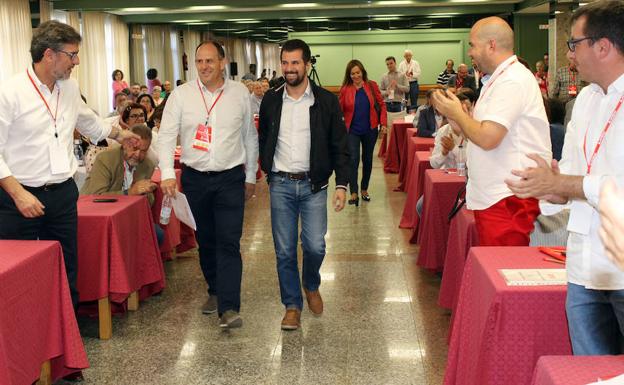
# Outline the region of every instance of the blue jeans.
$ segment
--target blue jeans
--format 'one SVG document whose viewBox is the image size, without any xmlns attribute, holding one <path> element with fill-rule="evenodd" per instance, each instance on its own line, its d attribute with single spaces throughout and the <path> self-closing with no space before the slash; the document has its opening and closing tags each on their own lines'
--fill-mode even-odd
<svg viewBox="0 0 624 385">
<path fill-rule="evenodd" d="M 410 108 L 415 109 L 418 107 L 419 84 L 418 81 L 410 81 L 409 84 L 410 104 Z"/>
<path fill-rule="evenodd" d="M 566 307 L 569 331 L 574 355 L 618 355 L 623 353 L 622 344 L 624 333 L 624 290 L 592 290 L 572 283 L 568 283 Z"/>
<path fill-rule="evenodd" d="M 286 308 L 292 308 L 303 309 L 303 304 L 297 258 L 297 243 L 299 217 L 301 220 L 301 238 L 303 254 L 303 266 L 302 279 L 304 288 L 311 292 L 319 289 L 321 279 L 319 271 L 325 255 L 325 235 L 327 231 L 327 190 L 323 190 L 315 194 L 312 193 L 309 180 L 292 180 L 287 177 L 271 173 L 269 181 L 270 193 L 272 230 L 277 260 L 277 269 L 280 286 L 281 300 Z"/>
</svg>

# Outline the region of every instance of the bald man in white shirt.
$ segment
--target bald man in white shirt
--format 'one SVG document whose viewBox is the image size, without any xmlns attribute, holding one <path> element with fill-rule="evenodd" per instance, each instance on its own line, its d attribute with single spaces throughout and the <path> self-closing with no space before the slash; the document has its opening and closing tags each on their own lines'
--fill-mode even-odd
<svg viewBox="0 0 624 385">
<path fill-rule="evenodd" d="M 591 83 L 581 91 L 577 98 L 567 130 L 560 163 L 543 159 L 535 154 L 527 155 L 534 161 L 531 167 L 516 170 L 514 174 L 522 179 L 510 179 L 507 183 L 518 197 L 540 197 L 543 214 L 553 214 L 569 204 L 570 214 L 568 225 L 567 258 L 566 265 L 568 284 L 566 307 L 573 352 L 577 355 L 614 355 L 624 353 L 620 342 L 624 337 L 624 273 L 607 255 L 599 235 L 601 220 L 598 209 L 601 203 L 600 190 L 608 180 L 613 180 L 621 188 L 624 184 L 624 76 L 624 3 L 620 1 L 602 1 L 591 3 L 576 10 L 572 17 L 572 25 L 567 56 L 577 67 L 581 79 Z"/>
<path fill-rule="evenodd" d="M 457 122 L 457 126 L 468 140 L 467 151 L 467 168 L 469 177 L 466 191 L 467 207 L 474 211 L 481 246 L 528 246 L 535 219 L 539 214 L 538 202 L 535 198 L 523 199 L 517 198 L 504 181 L 511 176 L 511 170 L 527 167 L 534 163 L 523 154 L 536 153 L 550 161 L 551 155 L 550 131 L 541 94 L 532 73 L 519 62 L 513 51 L 514 33 L 505 21 L 496 16 L 477 21 L 471 30 L 469 54 L 482 71 L 492 75 L 484 81 L 484 85 L 474 109 L 473 118 L 464 112 L 456 96 L 452 92 L 436 91 L 432 97 L 433 105 L 451 121 Z"/>
<path fill-rule="evenodd" d="M 31 239 L 56 240 L 61 243 L 73 303 L 76 308 L 79 299 L 76 285 L 77 271 L 77 207 L 78 190 L 72 177 L 77 169 L 77 161 L 73 154 L 73 136 L 75 128 L 94 143 L 108 137 L 122 141 L 129 138 L 139 138 L 130 132 L 117 129 L 105 123 L 82 101 L 76 80 L 69 79 L 73 67 L 79 64 L 78 54 L 81 37 L 71 26 L 55 21 L 41 23 L 33 36 L 30 49 L 33 62 L 26 70 L 15 75 L 0 86 L 0 239 Z"/>
</svg>

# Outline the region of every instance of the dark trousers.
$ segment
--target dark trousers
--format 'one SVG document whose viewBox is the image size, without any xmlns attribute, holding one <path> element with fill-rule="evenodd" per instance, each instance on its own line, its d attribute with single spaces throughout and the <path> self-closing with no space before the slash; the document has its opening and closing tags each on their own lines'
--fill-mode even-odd
<svg viewBox="0 0 624 385">
<path fill-rule="evenodd" d="M 386 102 L 387 113 L 388 112 L 401 112 L 403 107 L 401 102 L 396 102 L 392 101 L 394 102 Z"/>
<path fill-rule="evenodd" d="M 21 215 L 12 199 L 4 190 L 0 188 L 0 239 L 31 240 L 55 240 L 61 243 L 67 276 L 73 305 L 76 310 L 79 298 L 76 284 L 78 268 L 77 253 L 77 209 L 78 189 L 73 179 L 69 179 L 65 182 L 46 188 L 36 188 L 24 187 L 45 206 L 43 216 L 35 218 L 26 218 Z"/>
<path fill-rule="evenodd" d="M 362 148 L 361 156 L 363 165 L 361 185 L 361 190 L 368 190 L 369 183 L 372 169 L 372 164 L 374 148 L 378 134 L 378 130 L 374 129 L 363 135 L 358 135 L 353 133 L 349 133 L 348 138 L 348 147 L 350 155 L 351 165 L 350 181 L 349 185 L 351 194 L 358 194 L 358 174 L 360 155 L 360 144 Z"/>
<path fill-rule="evenodd" d="M 242 165 L 229 170 L 213 173 L 201 172 L 185 166 L 182 171 L 181 182 L 197 225 L 196 238 L 199 248 L 200 265 L 205 279 L 208 285 L 208 293 L 218 297 L 218 310 L 220 315 L 229 310 L 240 311 L 240 294 L 242 270 L 242 263 L 240 251 L 240 240 L 242 233 L 245 197 L 245 176 Z"/>
<path fill-rule="evenodd" d="M 418 81 L 410 81 L 409 84 L 410 105 L 411 108 L 415 110 L 418 106 L 419 85 Z"/>
</svg>

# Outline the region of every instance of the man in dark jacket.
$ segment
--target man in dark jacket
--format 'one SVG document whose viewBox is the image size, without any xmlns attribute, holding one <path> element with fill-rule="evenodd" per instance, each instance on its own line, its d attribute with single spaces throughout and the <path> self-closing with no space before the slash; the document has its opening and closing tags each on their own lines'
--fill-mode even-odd
<svg viewBox="0 0 624 385">
<path fill-rule="evenodd" d="M 262 169 L 267 174 L 270 190 L 272 230 L 277 259 L 277 266 L 282 302 L 287 309 L 281 324 L 282 330 L 294 330 L 300 327 L 300 317 L 303 304 L 297 260 L 297 237 L 299 218 L 301 218 L 301 235 L 303 254 L 303 284 L 308 306 L 315 315 L 323 314 L 323 303 L 319 292 L 320 280 L 320 268 L 325 255 L 325 236 L 327 229 L 327 188 L 332 171 L 336 172 L 336 190 L 331 202 L 337 212 L 344 208 L 350 168 L 347 146 L 347 132 L 337 98 L 329 92 L 317 86 L 305 76 L 310 66 L 311 53 L 308 44 L 295 38 L 284 43 L 281 52 L 281 65 L 286 84 L 265 94 L 260 108 L 259 119 L 260 160 Z"/>
</svg>

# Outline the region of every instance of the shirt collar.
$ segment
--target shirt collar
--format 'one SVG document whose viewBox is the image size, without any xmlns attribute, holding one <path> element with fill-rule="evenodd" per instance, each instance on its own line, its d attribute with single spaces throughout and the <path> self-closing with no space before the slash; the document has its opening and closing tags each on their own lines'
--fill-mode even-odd
<svg viewBox="0 0 624 385">
<path fill-rule="evenodd" d="M 32 64 L 27 70 L 28 73 L 35 83 L 37 87 L 41 90 L 42 89 L 49 91 L 49 88 L 39 79 L 34 70 L 34 66 Z M 59 81 L 55 81 L 54 90 L 59 89 L 60 91 L 60 83 Z"/>
<path fill-rule="evenodd" d="M 284 86 L 283 99 L 285 99 L 287 98 L 294 101 L 297 101 L 310 96 L 312 92 L 311 87 L 311 83 L 308 79 L 308 83 L 306 88 L 302 96 L 297 100 L 296 100 L 288 95 L 288 90 L 286 86 Z"/>
<path fill-rule="evenodd" d="M 517 61 L 517 56 L 515 55 L 513 55 L 511 56 L 500 64 L 499 65 L 492 74 L 492 76 L 497 73 L 501 72 L 504 69 L 508 67 L 508 65 L 514 61 Z"/>
<path fill-rule="evenodd" d="M 624 73 L 608 86 L 607 91 L 607 95 L 614 93 L 619 94 L 624 92 Z M 590 87 L 593 92 L 600 93 L 601 95 L 605 95 L 602 89 L 599 85 L 595 83 L 591 83 L 589 87 Z"/>
<path fill-rule="evenodd" d="M 197 80 L 201 86 L 202 90 L 209 93 L 213 94 L 223 91 L 226 86 L 229 80 L 224 78 L 224 82 L 222 86 L 218 88 L 213 92 L 209 91 L 205 85 L 199 79 Z"/>
</svg>

